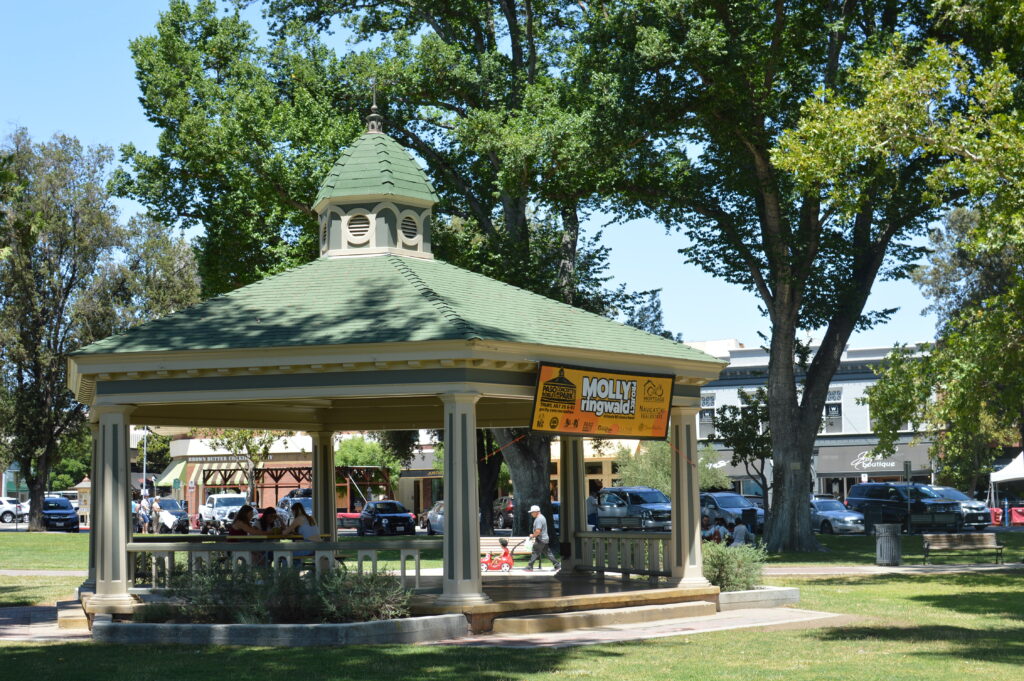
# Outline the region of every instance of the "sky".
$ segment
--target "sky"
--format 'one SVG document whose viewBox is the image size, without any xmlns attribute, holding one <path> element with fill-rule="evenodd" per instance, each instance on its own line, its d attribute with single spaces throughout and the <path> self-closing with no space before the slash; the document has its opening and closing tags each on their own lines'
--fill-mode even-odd
<svg viewBox="0 0 1024 681">
<path fill-rule="evenodd" d="M 166 7 L 166 0 L 106 0 L 100 2 L 0 0 L 0 136 L 5 137 L 18 127 L 26 127 L 33 138 L 43 140 L 59 132 L 77 137 L 84 144 L 117 146 L 128 141 L 145 150 L 154 150 L 159 132 L 144 118 L 128 42 L 137 36 L 153 33 L 160 12 Z M 665 327 L 691 341 L 735 338 L 749 347 L 762 343 L 757 332 L 768 333 L 767 320 L 759 314 L 755 295 L 703 273 L 698 267 L 686 263 L 677 251 L 687 244 L 681 233 L 666 234 L 665 227 L 647 219 L 612 224 L 604 229 L 603 243 L 611 248 L 610 269 L 614 284 L 625 283 L 633 290 L 661 289 Z M 869 309 L 900 308 L 889 323 L 853 336 L 849 347 L 888 347 L 894 344 L 927 341 L 934 337 L 935 317 L 920 315 L 927 303 L 911 282 L 877 283 L 868 302 Z M 613 220 L 613 215 L 597 215 L 586 224 L 591 232 Z M 122 210 L 129 214 L 139 208 L 129 202 L 121 202 Z"/>
</svg>

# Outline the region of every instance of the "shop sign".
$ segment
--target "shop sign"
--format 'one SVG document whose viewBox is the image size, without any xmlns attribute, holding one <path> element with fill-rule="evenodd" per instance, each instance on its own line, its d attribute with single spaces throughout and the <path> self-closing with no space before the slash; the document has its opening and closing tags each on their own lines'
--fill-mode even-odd
<svg viewBox="0 0 1024 681">
<path fill-rule="evenodd" d="M 854 471 L 869 470 L 897 470 L 897 462 L 891 458 L 882 458 L 876 457 L 871 454 L 871 450 L 863 450 L 849 463 Z"/>
<path fill-rule="evenodd" d="M 554 434 L 643 439 L 664 439 L 667 435 L 668 423 L 674 377 L 669 375 L 623 373 L 596 369 L 541 363 L 539 370 L 533 410 L 532 431 Z"/>
</svg>

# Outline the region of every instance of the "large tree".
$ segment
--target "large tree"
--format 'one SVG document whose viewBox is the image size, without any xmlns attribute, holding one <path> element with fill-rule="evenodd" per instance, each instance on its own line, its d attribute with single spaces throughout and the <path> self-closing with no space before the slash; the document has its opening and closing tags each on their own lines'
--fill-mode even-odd
<svg viewBox="0 0 1024 681">
<path fill-rule="evenodd" d="M 7 458 L 17 461 L 29 491 L 31 504 L 30 529 L 42 529 L 41 504 L 51 474 L 66 452 L 73 452 L 83 436 L 84 405 L 75 402 L 66 384 L 67 354 L 88 342 L 122 331 L 145 316 L 147 295 L 136 278 L 125 278 L 127 265 L 147 238 L 119 224 L 117 211 L 106 188 L 112 151 L 103 147 L 85 148 L 75 139 L 60 135 L 47 142 L 33 142 L 26 130 L 17 130 L 0 150 L 8 172 L 0 198 L 0 251 L 6 254 L 0 261 L 0 445 Z M 148 285 L 182 290 L 168 279 L 179 274 L 155 268 Z M 164 311 L 183 302 L 165 300 Z M 136 311 L 133 316 L 119 313 L 129 305 Z"/>
<path fill-rule="evenodd" d="M 155 34 L 132 41 L 144 109 L 161 131 L 157 155 L 126 146 L 119 191 L 146 204 L 163 219 L 205 225 L 206 234 L 198 243 L 205 293 L 220 293 L 315 256 L 315 224 L 310 210 L 316 187 L 340 152 L 361 132 L 357 113 L 366 109 L 374 82 L 387 119 L 385 131 L 424 160 L 439 194 L 433 243 L 435 255 L 450 262 L 598 313 L 619 316 L 662 333 L 656 292 L 634 292 L 607 286 L 607 250 L 580 235 L 580 221 L 602 198 L 601 188 L 619 173 L 619 151 L 635 137 L 642 121 L 620 114 L 613 88 L 577 87 L 565 69 L 567 51 L 581 11 L 569 2 L 383 2 L 370 6 L 354 0 L 265 3 L 272 32 L 263 39 L 236 8 L 220 14 L 214 0 L 202 0 L 194 6 L 175 0 L 161 17 Z M 548 504 L 549 439 L 510 431 L 494 431 L 511 467 L 517 493 Z M 318 35 L 340 25 L 353 42 L 352 49 L 337 55 Z"/>
<path fill-rule="evenodd" d="M 588 36 L 575 67 L 577 78 L 619 82 L 620 93 L 649 124 L 649 133 L 637 145 L 628 165 L 633 177 L 620 187 L 624 203 L 685 232 L 690 240 L 684 252 L 689 262 L 757 294 L 770 326 L 768 392 L 774 465 L 774 521 L 767 538 L 770 551 L 817 549 L 808 515 L 809 467 L 828 388 L 852 332 L 884 321 L 893 310 L 870 311 L 865 305 L 876 281 L 905 278 L 923 250 L 914 243 L 936 216 L 936 203 L 960 191 L 954 172 L 944 181 L 935 173 L 966 152 L 972 113 L 984 117 L 990 83 L 974 80 L 975 60 L 922 39 L 934 28 L 923 4 L 852 0 L 791 4 L 761 0 L 702 2 L 627 0 L 590 6 Z M 798 334 L 805 330 L 820 334 L 802 384 L 797 383 Z"/>
</svg>

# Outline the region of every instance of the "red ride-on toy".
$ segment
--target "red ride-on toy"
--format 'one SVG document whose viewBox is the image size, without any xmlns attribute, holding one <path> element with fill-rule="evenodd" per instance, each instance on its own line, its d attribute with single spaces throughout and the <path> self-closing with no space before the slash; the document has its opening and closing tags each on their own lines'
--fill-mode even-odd
<svg viewBox="0 0 1024 681">
<path fill-rule="evenodd" d="M 499 543 L 503 549 L 500 555 L 488 553 L 485 558 L 481 559 L 481 572 L 496 571 L 509 572 L 514 566 L 514 559 L 508 547 L 508 540 L 505 538 L 500 538 Z"/>
</svg>

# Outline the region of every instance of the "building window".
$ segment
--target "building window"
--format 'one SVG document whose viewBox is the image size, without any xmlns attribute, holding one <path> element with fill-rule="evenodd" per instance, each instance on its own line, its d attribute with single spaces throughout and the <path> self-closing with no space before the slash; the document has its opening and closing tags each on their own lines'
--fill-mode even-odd
<svg viewBox="0 0 1024 681">
<path fill-rule="evenodd" d="M 602 475 L 603 473 L 602 467 L 603 469 L 602 463 L 598 462 L 589 462 L 585 464 L 585 471 L 587 475 Z"/>
<path fill-rule="evenodd" d="M 702 409 L 713 409 L 715 406 L 715 394 L 702 394 L 701 397 L 701 405 L 700 405 Z"/>
<path fill-rule="evenodd" d="M 698 430 L 698 439 L 707 439 L 714 436 L 714 409 L 701 409 L 699 413 Z"/>
</svg>

